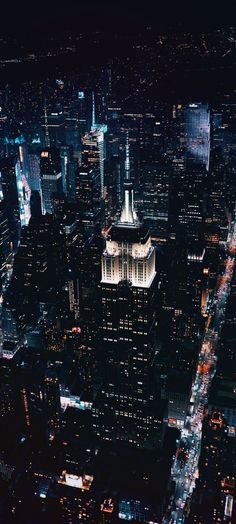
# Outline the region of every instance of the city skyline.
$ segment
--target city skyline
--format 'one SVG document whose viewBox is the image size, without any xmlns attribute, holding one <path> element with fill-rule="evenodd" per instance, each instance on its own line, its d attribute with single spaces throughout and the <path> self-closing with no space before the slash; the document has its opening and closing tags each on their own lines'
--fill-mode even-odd
<svg viewBox="0 0 236 524">
<path fill-rule="evenodd" d="M 148 3 L 140 8 L 133 2 L 69 2 L 40 4 L 34 12 L 32 4 L 19 5 L 6 22 L 0 43 L 0 413 L 2 431 L 0 439 L 0 521 L 6 524 L 78 524 L 118 524 L 126 521 L 144 524 L 234 524 L 236 513 L 235 488 L 236 472 L 236 360 L 236 88 L 235 83 L 236 31 L 229 11 L 215 9 L 214 20 L 210 7 Z"/>
</svg>

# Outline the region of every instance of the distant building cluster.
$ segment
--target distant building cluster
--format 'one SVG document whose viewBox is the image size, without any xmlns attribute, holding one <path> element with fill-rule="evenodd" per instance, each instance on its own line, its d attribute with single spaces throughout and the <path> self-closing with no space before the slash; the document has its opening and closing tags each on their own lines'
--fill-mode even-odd
<svg viewBox="0 0 236 524">
<path fill-rule="evenodd" d="M 235 248 L 229 249 L 228 239 L 235 225 L 236 181 L 236 93 L 228 94 L 218 102 L 194 100 L 171 103 L 158 100 L 158 92 L 146 99 L 130 87 L 129 97 L 119 89 L 121 78 L 128 72 L 121 59 L 118 65 L 98 68 L 85 73 L 9 87 L 0 91 L 0 409 L 2 429 L 0 440 L 0 515 L 4 524 L 57 522 L 67 524 L 85 523 L 110 524 L 125 521 L 157 524 L 161 522 L 212 523 L 233 523 L 235 508 L 236 369 L 235 364 L 236 332 L 236 269 L 225 293 L 224 312 L 219 316 L 216 292 L 224 275 L 226 258 L 235 259 Z M 182 439 L 194 408 L 196 373 L 209 377 L 208 401 L 202 408 L 202 432 L 198 471 L 183 473 L 194 444 Z M 219 339 L 212 369 L 199 360 L 199 352 L 207 329 L 218 330 Z M 173 473 L 173 460 L 180 475 L 189 475 L 190 495 L 183 496 Z M 166 520 L 175 511 L 177 520 Z M 139 49 L 137 55 L 134 67 L 139 67 Z M 216 326 L 215 311 L 222 321 Z"/>
</svg>

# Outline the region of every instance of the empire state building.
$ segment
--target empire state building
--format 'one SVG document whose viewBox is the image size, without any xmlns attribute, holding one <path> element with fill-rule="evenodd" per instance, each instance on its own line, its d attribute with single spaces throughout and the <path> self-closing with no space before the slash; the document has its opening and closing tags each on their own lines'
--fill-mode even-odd
<svg viewBox="0 0 236 524">
<path fill-rule="evenodd" d="M 127 441 L 137 446 L 152 447 L 161 440 L 163 413 L 160 413 L 160 406 L 155 389 L 153 366 L 155 359 L 156 301 L 157 279 L 155 264 L 155 250 L 152 245 L 149 231 L 139 222 L 134 208 L 133 195 L 133 187 L 129 177 L 129 147 L 127 138 L 126 149 L 126 179 L 124 183 L 124 200 L 119 219 L 111 228 L 102 257 L 101 304 L 101 329 L 100 360 L 103 379 L 103 384 L 93 406 L 93 426 L 97 435 L 102 439 L 111 441 L 122 440 Z"/>
</svg>

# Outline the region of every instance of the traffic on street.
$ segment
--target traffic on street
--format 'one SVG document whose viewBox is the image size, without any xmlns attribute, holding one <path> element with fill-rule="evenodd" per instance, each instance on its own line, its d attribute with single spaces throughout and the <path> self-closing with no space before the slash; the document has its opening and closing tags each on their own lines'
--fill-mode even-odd
<svg viewBox="0 0 236 524">
<path fill-rule="evenodd" d="M 225 316 L 226 305 L 230 290 L 231 281 L 235 267 L 236 239 L 236 218 L 231 225 L 226 246 L 225 245 L 227 255 L 225 261 L 223 274 L 219 275 L 213 299 L 213 305 L 210 322 L 207 322 L 204 337 L 201 346 L 196 374 L 192 389 L 190 413 L 181 432 L 181 437 L 177 449 L 172 468 L 172 479 L 175 483 L 175 489 L 172 504 L 163 520 L 163 524 L 176 524 L 183 523 L 188 512 L 191 495 L 195 486 L 195 481 L 198 475 L 198 465 L 201 447 L 202 429 L 203 420 L 208 398 L 208 394 L 212 379 L 215 373 L 217 356 L 217 346 Z"/>
</svg>

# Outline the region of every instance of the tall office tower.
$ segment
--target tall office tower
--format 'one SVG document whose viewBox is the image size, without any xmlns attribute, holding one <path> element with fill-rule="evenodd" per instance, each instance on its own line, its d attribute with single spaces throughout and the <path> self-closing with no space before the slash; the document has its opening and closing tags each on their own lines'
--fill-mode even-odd
<svg viewBox="0 0 236 524">
<path fill-rule="evenodd" d="M 31 192 L 30 203 L 30 209 L 31 217 L 34 218 L 39 219 L 42 215 L 42 206 L 41 199 L 39 191 L 35 190 L 32 190 Z"/>
<path fill-rule="evenodd" d="M 79 265 L 80 295 L 80 312 L 83 322 L 83 330 L 82 335 L 85 343 L 89 342 L 91 344 L 95 340 L 94 335 L 97 331 L 98 307 L 97 309 L 98 297 L 98 287 L 100 280 L 100 263 L 103 246 L 103 241 L 100 234 L 102 225 L 104 221 L 104 209 L 103 202 L 100 195 L 100 175 L 98 167 L 83 163 L 77 171 L 76 180 L 76 199 L 79 204 L 80 216 L 80 230 L 83 240 L 80 247 Z"/>
<path fill-rule="evenodd" d="M 203 221 L 202 212 L 201 208 L 197 202 L 192 198 L 187 201 L 187 195 L 185 192 L 184 196 L 184 200 L 180 208 L 179 213 L 179 227 L 180 235 L 184 235 L 185 238 L 192 239 L 192 241 L 198 241 L 200 233 L 202 232 L 203 226 Z"/>
<path fill-rule="evenodd" d="M 120 150 L 121 130 L 121 107 L 116 102 L 112 101 L 107 109 L 107 119 L 109 131 L 107 139 L 107 154 L 108 158 L 114 155 L 118 155 Z"/>
<path fill-rule="evenodd" d="M 185 171 L 184 160 L 182 155 L 176 155 L 172 161 L 171 172 L 169 190 L 169 225 L 171 237 L 175 239 L 178 229 L 178 222 L 180 202 L 182 201 L 183 197 L 183 190 L 185 182 Z"/>
<path fill-rule="evenodd" d="M 163 426 L 163 405 L 158 407 L 157 396 L 152 379 L 152 368 L 155 357 L 156 303 L 157 279 L 155 265 L 155 252 L 148 230 L 141 224 L 137 218 L 133 202 L 133 185 L 128 177 L 124 183 L 124 201 L 119 220 L 112 227 L 106 241 L 106 247 L 102 256 L 102 269 L 101 292 L 102 301 L 101 320 L 101 359 L 104 376 L 104 382 L 100 393 L 97 397 L 93 407 L 94 426 L 96 434 L 102 439 L 114 441 L 117 439 L 130 442 L 138 446 L 147 447 L 160 445 Z"/>
<path fill-rule="evenodd" d="M 3 308 L 3 320 L 4 336 L 5 340 L 14 341 L 17 334 L 21 337 L 24 336 L 26 326 L 31 327 L 37 321 L 40 310 L 39 306 L 39 302 L 44 293 L 51 298 L 55 290 L 61 289 L 65 273 L 65 254 L 63 240 L 64 238 L 60 231 L 58 220 L 52 215 L 46 214 L 45 216 L 31 218 L 28 227 L 22 229 L 22 236 L 20 245 L 14 260 L 13 274 L 11 282 L 4 299 Z M 57 303 L 59 300 L 59 294 L 55 293 Z M 47 295 L 48 290 L 51 290 L 51 294 Z"/>
<path fill-rule="evenodd" d="M 66 263 L 66 267 L 68 271 L 72 271 L 77 265 L 78 252 L 80 243 L 79 221 L 77 216 L 77 212 L 75 208 L 67 204 L 64 207 L 63 213 L 61 215 L 57 215 L 60 220 L 60 230 L 64 233 L 65 251 Z"/>
<path fill-rule="evenodd" d="M 229 160 L 227 165 L 226 166 L 225 189 L 226 187 L 226 204 L 228 209 L 231 214 L 234 209 L 236 198 L 236 182 L 235 184 L 236 176 L 236 149 L 232 148 L 229 155 Z"/>
<path fill-rule="evenodd" d="M 94 167 L 96 166 L 99 168 L 100 176 L 100 190 L 101 198 L 105 197 L 104 196 L 104 167 L 106 156 L 105 135 L 107 131 L 107 124 L 97 124 L 95 121 L 95 104 L 94 93 L 93 96 L 92 121 L 91 131 L 86 133 L 85 134 L 82 139 L 82 162 L 90 164 Z"/>
<path fill-rule="evenodd" d="M 106 188 L 105 197 L 106 223 L 108 226 L 114 221 L 118 207 L 120 207 L 122 200 L 121 175 L 121 165 L 119 155 L 115 155 L 110 157 L 107 163 L 107 166 L 105 180 L 105 184 Z"/>
<path fill-rule="evenodd" d="M 27 152 L 26 147 L 26 143 L 19 145 L 19 151 L 18 156 L 15 167 L 16 173 L 16 177 L 18 197 L 19 208 L 20 216 L 20 221 L 21 227 L 28 225 L 30 218 L 30 202 L 31 190 L 29 184 L 29 165 Z"/>
<path fill-rule="evenodd" d="M 16 427 L 16 417 L 19 412 L 19 406 L 17 400 L 16 389 L 16 385 L 14 379 L 11 365 L 9 361 L 5 360 L 1 360 L 1 370 L 0 393 L 0 413 L 2 424 L 4 424 L 5 432 L 8 427 L 8 423 L 12 421 Z"/>
<path fill-rule="evenodd" d="M 211 155 L 208 196 L 206 206 L 206 215 L 205 219 L 206 223 L 216 227 L 214 228 L 220 232 L 220 241 L 226 241 L 228 232 L 229 218 L 229 208 L 227 214 L 227 178 L 224 160 L 220 148 L 215 148 Z"/>
<path fill-rule="evenodd" d="M 79 221 L 77 217 L 77 214 L 73 208 L 69 206 L 65 206 L 63 216 L 61 216 L 60 225 L 62 233 L 63 231 L 65 246 L 65 261 L 66 279 L 67 283 L 65 289 L 68 293 L 68 308 L 70 312 L 70 319 L 73 326 L 79 318 L 80 300 L 79 283 L 79 277 L 78 258 L 80 261 L 80 248 L 81 236 L 79 228 Z"/>
<path fill-rule="evenodd" d="M 184 137 L 184 151 L 186 162 L 203 165 L 207 171 L 209 168 L 210 142 L 210 112 L 208 104 L 198 103 L 191 103 L 186 106 L 183 111 L 184 124 L 183 129 Z"/>
<path fill-rule="evenodd" d="M 45 148 L 41 153 L 40 160 L 41 183 L 42 187 L 43 206 L 44 212 L 53 213 L 52 198 L 51 200 L 52 193 L 63 193 L 62 181 L 61 164 L 59 152 L 57 148 Z"/>
<path fill-rule="evenodd" d="M 11 243 L 9 227 L 8 220 L 5 203 L 4 201 L 0 201 L 0 295 L 5 283 L 8 269 L 8 265 L 10 262 L 12 251 L 12 243 Z"/>
<path fill-rule="evenodd" d="M 224 125 L 223 124 L 223 119 L 222 108 L 221 110 L 212 108 L 211 111 L 211 150 L 214 150 L 215 148 L 220 149 L 221 153 L 223 153 L 224 149 L 225 141 L 226 129 Z"/>
<path fill-rule="evenodd" d="M 101 257 L 104 245 L 102 236 L 98 234 L 94 234 L 86 240 L 80 252 L 80 265 L 79 269 L 80 273 L 80 312 L 83 323 L 82 337 L 85 343 L 94 344 L 98 335 L 98 331 L 100 311 L 98 307 L 100 300 L 99 285 L 101 278 Z"/>
<path fill-rule="evenodd" d="M 99 232 L 103 221 L 102 210 L 103 208 L 100 196 L 100 176 L 98 166 L 92 166 L 89 164 L 82 164 L 78 169 L 76 175 L 76 200 L 79 202 L 81 211 L 81 223 L 85 237 L 88 238 L 97 232 Z"/>
<path fill-rule="evenodd" d="M 179 238 L 181 241 L 190 240 L 197 241 L 202 237 L 203 233 L 204 205 L 204 201 L 207 186 L 206 183 L 207 178 L 205 169 L 190 163 L 184 171 L 175 172 L 171 182 L 170 199 L 170 208 L 172 215 L 172 219 L 175 226 L 176 233 L 179 233 Z"/>
<path fill-rule="evenodd" d="M 29 174 L 28 181 L 31 191 L 39 191 L 41 195 L 41 187 L 40 166 L 40 159 L 38 154 L 31 153 L 30 152 L 28 156 L 29 160 Z"/>
<path fill-rule="evenodd" d="M 19 240 L 20 234 L 20 224 L 19 211 L 18 196 L 16 180 L 15 163 L 16 159 L 15 155 L 11 157 L 0 159 L 0 181 L 1 199 L 3 198 L 5 202 L 6 206 L 6 211 L 9 222 L 10 235 L 13 242 L 14 247 L 16 246 Z"/>
<path fill-rule="evenodd" d="M 66 195 L 68 194 L 69 179 L 68 172 L 68 166 L 69 162 L 73 159 L 73 149 L 71 146 L 67 145 L 65 146 L 61 146 L 60 149 L 61 164 L 62 180 L 63 193 Z"/>
<path fill-rule="evenodd" d="M 75 202 L 76 198 L 76 173 L 78 165 L 78 159 L 76 158 L 71 158 L 67 164 L 67 198 L 68 202 Z"/>
<path fill-rule="evenodd" d="M 16 421 L 19 420 L 23 426 L 25 431 L 38 440 L 40 437 L 45 439 L 45 417 L 43 397 L 43 384 L 45 365 L 40 358 L 40 354 L 33 351 L 29 351 L 22 347 L 19 350 L 12 362 L 12 380 L 15 385 L 15 391 L 16 400 L 19 396 L 20 405 L 16 417 Z"/>
<path fill-rule="evenodd" d="M 54 111 L 47 112 L 46 108 L 43 117 L 43 121 L 42 126 L 44 133 L 44 139 L 43 144 L 44 142 L 46 148 L 52 146 L 59 147 L 65 143 L 65 117 L 63 111 L 59 109 L 57 109 Z"/>
<path fill-rule="evenodd" d="M 37 300 L 37 294 L 39 287 L 39 282 L 43 275 L 39 272 L 47 270 L 46 259 L 42 256 L 46 254 L 37 236 L 36 238 L 34 228 L 30 225 L 22 230 L 21 241 L 16 255 L 15 255 L 12 278 L 6 294 L 6 299 L 10 302 L 8 307 L 16 321 L 17 328 L 20 336 L 24 334 L 25 325 L 31 326 L 37 318 L 38 313 Z"/>
<path fill-rule="evenodd" d="M 66 116 L 65 125 L 65 144 L 72 147 L 74 152 L 75 157 L 78 158 L 81 150 L 81 137 L 78 116 L 72 113 L 72 111 Z"/>
<path fill-rule="evenodd" d="M 202 314 L 204 307 L 205 297 L 204 297 L 206 277 L 204 275 L 204 261 L 205 249 L 201 243 L 191 242 L 187 252 L 187 260 L 185 278 L 184 277 L 185 282 L 181 282 L 180 288 L 182 292 L 182 308 L 186 316 L 185 329 L 185 337 L 190 339 L 194 342 L 199 334 L 201 334 L 203 326 L 202 318 Z"/>
<path fill-rule="evenodd" d="M 147 164 L 142 167 L 143 185 L 143 201 L 142 206 L 143 210 L 142 213 L 143 221 L 150 231 L 150 232 L 153 237 L 164 238 L 167 236 L 168 226 L 169 204 L 169 186 L 170 170 L 167 165 L 153 163 L 151 164 Z"/>
<path fill-rule="evenodd" d="M 76 278 L 75 274 L 70 274 L 68 277 L 68 284 L 69 306 L 69 311 L 70 309 L 72 323 L 76 323 L 79 319 L 80 313 L 80 303 L 79 278 Z"/>
<path fill-rule="evenodd" d="M 20 319 L 18 323 L 18 318 L 16 308 L 17 307 L 10 302 L 7 298 L 4 298 L 2 310 L 2 322 L 3 342 L 12 344 L 16 347 L 20 340 L 21 336 L 21 328 L 20 323 L 21 325 Z"/>
<path fill-rule="evenodd" d="M 107 107 L 111 98 L 111 72 L 106 68 L 102 68 L 99 73 L 98 77 L 96 80 L 96 89 L 97 107 L 97 111 L 99 119 L 103 122 L 105 122 L 107 118 Z"/>
<path fill-rule="evenodd" d="M 45 408 L 47 424 L 47 428 L 48 438 L 50 442 L 54 437 L 60 432 L 61 426 L 61 409 L 60 400 L 59 381 L 56 373 L 54 369 L 48 368 L 45 374 L 44 383 L 44 392 Z"/>
<path fill-rule="evenodd" d="M 90 130 L 91 124 L 91 120 L 90 101 L 88 104 L 88 97 L 84 90 L 80 90 L 76 92 L 77 99 L 76 97 L 74 108 L 75 106 L 75 112 L 77 121 L 78 131 L 78 152 L 74 146 L 74 154 L 77 159 L 81 154 L 82 138 L 85 133 Z"/>
</svg>

